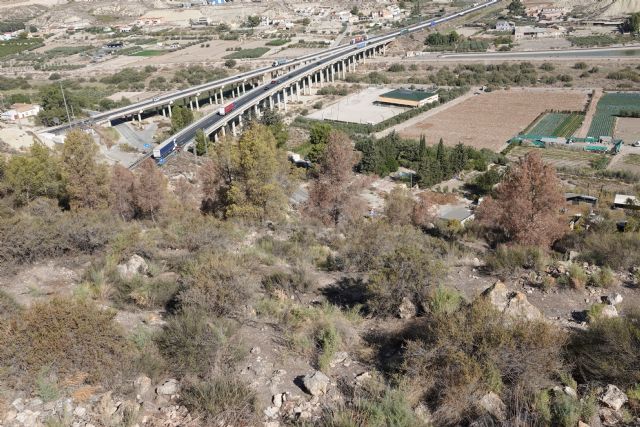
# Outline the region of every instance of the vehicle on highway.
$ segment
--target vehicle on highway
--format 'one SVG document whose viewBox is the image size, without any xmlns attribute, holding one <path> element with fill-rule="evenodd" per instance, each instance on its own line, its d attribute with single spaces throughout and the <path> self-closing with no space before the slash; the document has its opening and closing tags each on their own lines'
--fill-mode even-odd
<svg viewBox="0 0 640 427">
<path fill-rule="evenodd" d="M 279 84 L 280 83 L 280 79 L 275 79 L 273 80 L 272 80 L 270 84 L 273 85 Z"/>
<path fill-rule="evenodd" d="M 366 47 L 367 43 L 366 41 L 362 42 L 361 42 L 356 45 L 356 49 L 360 49 Z"/>
<path fill-rule="evenodd" d="M 640 147 L 640 140 L 637 141 L 632 144 L 633 147 Z"/>
<path fill-rule="evenodd" d="M 159 97 L 155 97 L 151 100 L 154 102 L 155 102 L 159 101 Z"/>
<path fill-rule="evenodd" d="M 351 38 L 350 44 L 352 45 L 368 40 L 368 36 L 365 34 L 363 35 L 359 35 L 352 39 Z"/>
<path fill-rule="evenodd" d="M 286 64 L 289 61 L 286 59 L 276 59 L 272 64 L 273 67 L 275 67 Z"/>
<path fill-rule="evenodd" d="M 157 159 L 162 159 L 166 157 L 173 152 L 177 148 L 176 139 L 174 139 L 158 146 L 153 150 L 153 157 Z"/>
<path fill-rule="evenodd" d="M 235 109 L 236 105 L 235 103 L 232 103 L 220 108 L 218 112 L 218 113 L 220 116 L 224 116 Z"/>
</svg>

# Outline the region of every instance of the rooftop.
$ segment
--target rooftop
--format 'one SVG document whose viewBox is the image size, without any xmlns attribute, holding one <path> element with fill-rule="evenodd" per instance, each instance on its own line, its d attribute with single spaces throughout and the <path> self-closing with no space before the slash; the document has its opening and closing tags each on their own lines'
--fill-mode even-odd
<svg viewBox="0 0 640 427">
<path fill-rule="evenodd" d="M 434 92 L 420 91 L 405 89 L 397 89 L 392 91 L 385 93 L 379 96 L 386 98 L 392 98 L 412 101 L 416 101 L 418 102 L 429 98 L 437 94 Z"/>
</svg>

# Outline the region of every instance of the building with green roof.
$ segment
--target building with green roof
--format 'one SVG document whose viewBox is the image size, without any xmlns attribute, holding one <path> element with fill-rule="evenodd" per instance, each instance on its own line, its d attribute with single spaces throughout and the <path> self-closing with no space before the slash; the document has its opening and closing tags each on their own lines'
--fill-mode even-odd
<svg viewBox="0 0 640 427">
<path fill-rule="evenodd" d="M 401 88 L 383 94 L 378 97 L 377 102 L 381 103 L 411 107 L 421 107 L 427 104 L 433 103 L 438 101 L 439 97 L 438 93 L 418 90 L 405 89 Z"/>
</svg>

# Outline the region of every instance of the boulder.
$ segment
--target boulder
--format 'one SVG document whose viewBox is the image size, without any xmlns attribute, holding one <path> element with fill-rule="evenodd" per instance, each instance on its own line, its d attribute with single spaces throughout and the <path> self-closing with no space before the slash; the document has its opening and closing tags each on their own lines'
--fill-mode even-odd
<svg viewBox="0 0 640 427">
<path fill-rule="evenodd" d="M 326 375 L 319 371 L 314 372 L 306 375 L 302 378 L 302 382 L 306 391 L 310 393 L 313 396 L 317 396 L 324 395 L 327 391 L 328 387 L 330 383 L 330 379 Z"/>
<path fill-rule="evenodd" d="M 409 319 L 414 318 L 417 312 L 416 306 L 406 297 L 404 297 L 398 309 L 398 314 L 401 319 Z"/>
<path fill-rule="evenodd" d="M 574 399 L 578 399 L 578 396 L 576 390 L 575 391 L 572 387 L 566 386 L 563 387 L 563 392 L 567 395 L 574 398 Z"/>
<path fill-rule="evenodd" d="M 148 265 L 144 259 L 140 256 L 134 253 L 126 263 L 117 265 L 117 270 L 120 276 L 124 279 L 129 280 L 133 278 L 137 274 L 146 274 L 148 271 Z"/>
<path fill-rule="evenodd" d="M 539 309 L 532 305 L 527 299 L 526 295 L 520 292 L 515 292 L 511 298 L 509 299 L 506 307 L 503 312 L 505 314 L 513 318 L 524 319 L 531 321 L 532 320 L 541 320 L 543 316 Z"/>
<path fill-rule="evenodd" d="M 611 293 L 613 294 L 606 295 L 601 297 L 601 301 L 606 304 L 608 304 L 614 306 L 620 304 L 623 300 L 623 296 L 618 293 Z"/>
<path fill-rule="evenodd" d="M 614 385 L 609 384 L 603 393 L 600 397 L 600 401 L 602 402 L 610 408 L 617 411 L 628 401 L 627 395 Z"/>
<path fill-rule="evenodd" d="M 581 421 L 578 421 L 578 427 L 590 427 L 589 425 Z"/>
<path fill-rule="evenodd" d="M 509 317 L 515 319 L 538 320 L 544 319 L 542 313 L 528 301 L 526 295 L 520 292 L 510 292 L 502 281 L 498 281 L 483 292 L 481 296 L 489 301 L 495 308 Z"/>
<path fill-rule="evenodd" d="M 144 397 L 150 391 L 152 387 L 152 383 L 150 378 L 144 375 L 140 375 L 133 382 L 135 393 L 140 396 Z"/>
<path fill-rule="evenodd" d="M 479 406 L 492 416 L 499 421 L 504 421 L 506 418 L 506 407 L 498 395 L 493 392 L 489 392 L 482 397 L 479 402 Z"/>
<path fill-rule="evenodd" d="M 501 281 L 497 281 L 490 287 L 485 290 L 482 294 L 490 303 L 500 311 L 504 311 L 507 306 L 509 299 L 510 293 L 505 284 Z"/>
<path fill-rule="evenodd" d="M 613 318 L 618 317 L 618 312 L 615 306 L 611 305 L 605 305 L 602 309 L 601 313 L 601 317 L 604 318 Z"/>
<path fill-rule="evenodd" d="M 161 385 L 156 388 L 156 393 L 161 396 L 174 395 L 178 393 L 180 389 L 179 385 L 178 380 L 174 379 L 169 379 Z"/>
</svg>

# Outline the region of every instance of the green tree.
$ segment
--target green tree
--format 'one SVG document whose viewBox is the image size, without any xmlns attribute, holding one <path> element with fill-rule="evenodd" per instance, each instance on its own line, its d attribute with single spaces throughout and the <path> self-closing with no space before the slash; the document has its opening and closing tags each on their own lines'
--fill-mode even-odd
<svg viewBox="0 0 640 427">
<path fill-rule="evenodd" d="M 252 28 L 255 27 L 259 26 L 261 22 L 261 20 L 260 16 L 254 15 L 256 16 L 249 16 L 247 19 L 247 26 Z"/>
<path fill-rule="evenodd" d="M 96 157 L 99 150 L 91 135 L 81 130 L 72 130 L 67 134 L 62 150 L 61 162 L 63 179 L 66 185 L 66 195 L 68 199 L 69 206 L 73 209 L 87 208 L 96 209 L 107 207 L 110 194 L 108 168 L 103 164 L 97 164 Z"/>
<path fill-rule="evenodd" d="M 311 150 L 308 156 L 311 161 L 315 163 L 319 161 L 322 157 L 325 148 L 332 130 L 331 126 L 325 123 L 316 123 L 311 126 L 309 141 L 312 146 Z"/>
<path fill-rule="evenodd" d="M 451 153 L 449 163 L 452 172 L 457 173 L 464 169 L 468 161 L 468 153 L 466 147 L 461 143 L 456 145 Z"/>
<path fill-rule="evenodd" d="M 437 146 L 436 153 L 436 161 L 439 167 L 439 177 L 441 181 L 444 177 L 448 176 L 449 170 L 449 166 L 447 154 L 444 145 L 443 139 L 441 138 Z"/>
<path fill-rule="evenodd" d="M 522 15 L 525 13 L 525 9 L 524 5 L 521 0 L 512 0 L 508 7 L 509 13 L 513 15 Z"/>
<path fill-rule="evenodd" d="M 252 220 L 278 219 L 283 213 L 287 206 L 287 201 L 284 186 L 286 179 L 286 161 L 278 150 L 274 136 L 264 125 L 252 124 L 243 134 L 237 144 L 233 146 L 231 151 L 232 165 L 234 170 L 226 196 L 227 204 L 225 213 L 227 217 L 234 217 Z"/>
<path fill-rule="evenodd" d="M 302 21 L 302 25 L 305 26 L 306 26 L 310 25 L 311 21 L 308 17 L 305 17 Z"/>
<path fill-rule="evenodd" d="M 192 123 L 194 118 L 193 113 L 190 109 L 182 106 L 174 106 L 172 109 L 172 116 L 171 120 L 172 126 L 172 133 L 176 133 L 187 126 Z"/>
<path fill-rule="evenodd" d="M 66 123 L 68 119 L 67 111 L 75 115 L 79 115 L 83 106 L 79 99 L 73 91 L 65 90 L 64 97 L 61 89 L 59 85 L 53 85 L 49 86 L 45 86 L 40 89 L 38 97 L 41 99 L 41 104 L 42 108 L 37 117 L 44 126 L 53 126 L 62 123 Z M 67 106 L 65 108 L 65 98 Z"/>
<path fill-rule="evenodd" d="M 625 29 L 630 32 L 635 33 L 639 33 L 640 31 L 640 12 L 635 12 L 630 15 L 625 21 Z"/>
<path fill-rule="evenodd" d="M 213 143 L 210 139 L 205 133 L 203 129 L 197 129 L 195 137 L 195 143 L 196 155 L 201 156 L 207 154 L 212 147 Z"/>
<path fill-rule="evenodd" d="M 13 194 L 14 200 L 17 205 L 23 205 L 38 197 L 42 197 L 57 198 L 64 189 L 59 162 L 47 147 L 39 143 L 36 143 L 32 145 L 28 154 L 20 156 L 14 156 L 7 162 L 4 173 L 4 181 L 9 191 Z"/>
<path fill-rule="evenodd" d="M 270 110 L 268 109 L 264 111 L 264 112 L 259 122 L 266 126 L 267 126 L 274 136 L 276 140 L 278 148 L 282 147 L 288 141 L 289 135 L 287 128 L 284 123 L 282 116 L 274 109 Z"/>
</svg>

